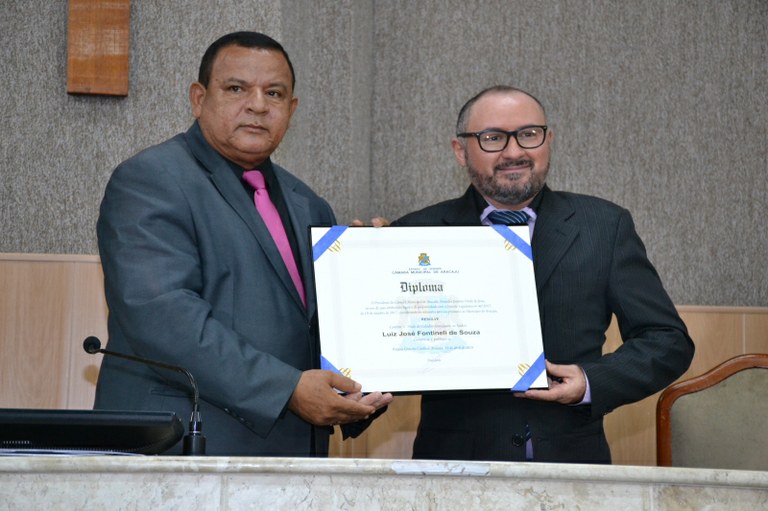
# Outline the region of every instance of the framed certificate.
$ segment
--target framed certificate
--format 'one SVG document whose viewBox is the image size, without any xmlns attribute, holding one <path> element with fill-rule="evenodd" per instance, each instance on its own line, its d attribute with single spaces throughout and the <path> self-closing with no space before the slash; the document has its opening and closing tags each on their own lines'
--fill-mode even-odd
<svg viewBox="0 0 768 511">
<path fill-rule="evenodd" d="M 321 367 L 344 374 L 362 384 L 363 391 L 408 392 L 483 389 L 511 389 L 517 391 L 547 387 L 543 348 L 528 226 L 398 227 L 311 227 L 316 292 L 321 344 Z"/>
</svg>

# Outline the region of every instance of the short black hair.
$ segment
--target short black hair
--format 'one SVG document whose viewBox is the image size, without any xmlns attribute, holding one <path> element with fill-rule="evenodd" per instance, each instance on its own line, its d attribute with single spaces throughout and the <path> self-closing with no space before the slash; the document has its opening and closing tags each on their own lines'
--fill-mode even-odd
<svg viewBox="0 0 768 511">
<path fill-rule="evenodd" d="M 202 58 L 199 70 L 198 80 L 204 87 L 208 87 L 214 61 L 217 55 L 222 48 L 232 45 L 247 48 L 253 48 L 277 51 L 281 53 L 287 61 L 291 74 L 291 81 L 292 90 L 295 89 L 295 74 L 293 66 L 289 57 L 282 45 L 272 38 L 262 33 L 250 31 L 241 31 L 224 35 L 212 43 L 208 48 Z"/>
<path fill-rule="evenodd" d="M 496 86 L 489 87 L 481 91 L 465 103 L 459 113 L 456 126 L 456 134 L 461 133 L 466 131 L 466 127 L 468 120 L 469 114 L 473 105 L 484 96 L 491 93 L 521 93 L 531 98 L 541 107 L 542 111 L 546 114 L 543 104 L 534 96 L 530 93 L 521 89 L 515 87 L 504 85 L 494 85 Z"/>
</svg>

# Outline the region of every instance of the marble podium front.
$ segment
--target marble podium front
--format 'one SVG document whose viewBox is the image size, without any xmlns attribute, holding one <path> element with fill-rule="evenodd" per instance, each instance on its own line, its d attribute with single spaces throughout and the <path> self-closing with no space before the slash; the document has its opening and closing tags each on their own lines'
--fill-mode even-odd
<svg viewBox="0 0 768 511">
<path fill-rule="evenodd" d="M 541 511 L 578 509 L 589 510 L 731 510 L 768 508 L 768 472 L 620 466 L 471 462 L 438 462 L 405 460 L 187 457 L 80 456 L 74 457 L 43 456 L 35 457 L 0 457 L 0 510 L 75 509 L 131 510 L 135 509 L 268 510 L 464 510 L 520 509 Z"/>
</svg>

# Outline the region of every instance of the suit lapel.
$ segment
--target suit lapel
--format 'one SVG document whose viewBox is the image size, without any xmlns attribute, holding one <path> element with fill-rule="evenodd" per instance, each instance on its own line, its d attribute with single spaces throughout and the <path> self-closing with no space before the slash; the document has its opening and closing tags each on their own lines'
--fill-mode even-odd
<svg viewBox="0 0 768 511">
<path fill-rule="evenodd" d="M 308 198 L 296 191 L 296 181 L 283 169 L 273 163 L 275 174 L 280 184 L 289 214 L 289 218 L 298 241 L 297 246 L 299 252 L 296 256 L 297 264 L 301 264 L 301 273 L 303 277 L 303 282 L 307 298 L 307 312 L 309 317 L 313 315 L 316 306 L 315 301 L 309 297 L 315 294 L 308 291 L 315 285 L 310 278 L 312 274 L 312 260 L 308 229 L 312 222 L 311 210 Z M 297 300 L 301 303 L 298 293 L 295 293 Z M 295 290 L 295 286 L 291 283 L 291 287 Z"/>
<path fill-rule="evenodd" d="M 467 190 L 464 195 L 455 200 L 455 202 L 448 207 L 443 217 L 443 222 L 447 225 L 467 225 L 471 226 L 475 225 L 480 226 L 480 214 L 485 207 L 484 200 L 471 185 Z M 477 202 L 482 201 L 482 205 Z"/>
<path fill-rule="evenodd" d="M 225 159 L 212 149 L 205 140 L 196 122 L 187 133 L 191 150 L 203 167 L 209 172 L 211 181 L 224 199 L 244 222 L 258 243 L 277 276 L 299 307 L 304 308 L 298 293 L 274 241 L 265 223 L 257 212 L 253 201 L 249 199 L 237 177 Z M 292 203 L 289 199 L 288 206 L 290 211 Z"/>
<path fill-rule="evenodd" d="M 579 231 L 578 227 L 571 221 L 574 211 L 568 202 L 545 186 L 541 193 L 543 194 L 537 213 L 532 245 L 535 275 L 538 291 L 542 290 L 557 265 L 578 235 Z"/>
</svg>

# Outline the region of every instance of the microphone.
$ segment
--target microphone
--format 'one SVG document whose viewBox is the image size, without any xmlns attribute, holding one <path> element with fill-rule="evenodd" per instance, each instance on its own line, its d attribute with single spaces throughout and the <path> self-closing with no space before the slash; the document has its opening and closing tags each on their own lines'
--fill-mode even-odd
<svg viewBox="0 0 768 511">
<path fill-rule="evenodd" d="M 206 439 L 202 434 L 202 421 L 199 409 L 199 391 L 195 380 L 191 373 L 183 368 L 139 357 L 101 349 L 101 342 L 96 336 L 89 336 L 84 340 L 83 345 L 84 350 L 90 354 L 95 354 L 100 353 L 174 371 L 183 374 L 187 377 L 194 392 L 192 413 L 189 424 L 189 433 L 184 437 L 183 444 L 183 455 L 204 455 Z"/>
</svg>

